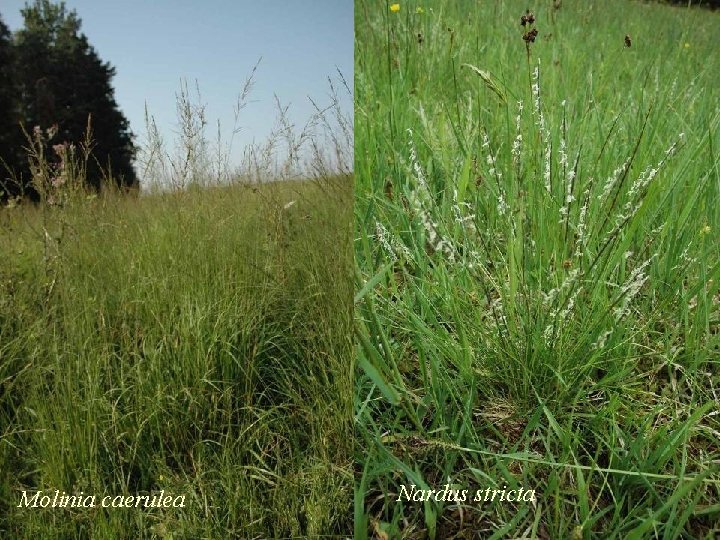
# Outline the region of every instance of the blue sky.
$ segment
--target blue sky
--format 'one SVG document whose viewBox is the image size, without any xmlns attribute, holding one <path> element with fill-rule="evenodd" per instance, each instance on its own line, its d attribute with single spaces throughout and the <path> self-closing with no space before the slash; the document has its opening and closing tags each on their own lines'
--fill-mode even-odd
<svg viewBox="0 0 720 540">
<path fill-rule="evenodd" d="M 126 0 L 113 2 L 106 0 L 65 0 L 67 8 L 76 10 L 82 22 L 82 30 L 103 60 L 111 63 L 118 70 L 113 82 L 116 100 L 140 143 L 145 136 L 144 113 L 145 102 L 165 138 L 172 140 L 177 129 L 175 98 L 182 77 L 192 86 L 197 79 L 203 102 L 207 104 L 208 138 L 212 139 L 217 132 L 216 122 L 219 117 L 226 137 L 232 128 L 234 103 L 255 63 L 262 57 L 248 105 L 241 113 L 239 123 L 243 130 L 234 138 L 233 161 L 237 161 L 243 146 L 254 139 L 259 142 L 267 136 L 277 115 L 273 94 L 277 94 L 282 104 L 290 104 L 291 119 L 300 125 L 314 112 L 307 95 L 321 104 L 329 103 L 327 78 L 336 76 L 336 66 L 351 86 L 353 78 L 353 0 Z M 0 15 L 12 31 L 22 26 L 21 10 L 26 0 L 2 0 Z M 351 111 L 352 101 L 346 100 L 347 111 Z"/>
</svg>

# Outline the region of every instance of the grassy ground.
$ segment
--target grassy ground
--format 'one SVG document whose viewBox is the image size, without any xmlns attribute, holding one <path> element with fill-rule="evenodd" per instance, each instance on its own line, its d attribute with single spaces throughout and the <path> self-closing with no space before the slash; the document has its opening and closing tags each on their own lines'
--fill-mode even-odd
<svg viewBox="0 0 720 540">
<path fill-rule="evenodd" d="M 352 183 L 347 176 L 316 182 L 284 182 L 256 187 L 233 186 L 172 192 L 141 197 L 88 197 L 76 192 L 45 206 L 20 205 L 0 209 L 0 534 L 4 538 L 292 538 L 348 533 L 352 517 L 351 258 Z M 22 491 L 96 495 L 95 508 L 21 508 Z M 160 492 L 184 498 L 184 508 L 101 508 L 103 496 L 156 494 Z"/>
<path fill-rule="evenodd" d="M 627 1 L 384 3 L 356 0 L 356 317 L 359 348 L 355 414 L 359 467 L 356 478 L 355 533 L 357 538 L 715 538 L 720 531 L 720 246 L 720 128 L 720 58 L 716 54 L 720 14 Z M 445 488 L 461 490 L 454 496 L 412 491 Z M 529 6 L 537 20 L 523 27 L 519 22 Z M 534 43 L 522 37 L 534 27 L 539 32 Z M 535 493 L 517 501 L 519 488 Z"/>
</svg>

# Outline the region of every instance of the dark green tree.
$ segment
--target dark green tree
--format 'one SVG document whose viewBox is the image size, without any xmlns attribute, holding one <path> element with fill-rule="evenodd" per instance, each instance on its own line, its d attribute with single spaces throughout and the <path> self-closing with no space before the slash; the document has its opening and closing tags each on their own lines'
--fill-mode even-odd
<svg viewBox="0 0 720 540">
<path fill-rule="evenodd" d="M 22 167 L 22 142 L 19 129 L 20 115 L 20 106 L 18 90 L 14 70 L 14 52 L 11 33 L 0 16 L 0 200 L 18 193 L 15 185 L 14 178 L 14 173 Z"/>
<path fill-rule="evenodd" d="M 80 144 L 84 139 L 90 118 L 93 145 L 92 157 L 88 165 L 87 182 L 97 189 L 106 175 L 120 186 L 131 187 L 138 182 L 132 165 L 135 149 L 127 120 L 118 108 L 111 83 L 115 70 L 109 63 L 103 62 L 80 29 L 81 21 L 76 12 L 67 10 L 63 1 L 57 4 L 47 0 L 36 0 L 21 10 L 25 26 L 14 35 L 15 72 L 22 107 L 21 114 L 28 133 L 37 125 L 44 130 L 56 124 L 58 129 L 52 142 Z"/>
</svg>

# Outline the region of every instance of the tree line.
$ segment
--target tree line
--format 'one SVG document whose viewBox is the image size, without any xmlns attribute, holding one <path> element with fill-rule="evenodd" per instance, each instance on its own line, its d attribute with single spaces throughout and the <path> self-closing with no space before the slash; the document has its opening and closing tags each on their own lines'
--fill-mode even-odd
<svg viewBox="0 0 720 540">
<path fill-rule="evenodd" d="M 83 146 L 84 151 L 91 150 L 84 175 L 86 183 L 99 190 L 102 181 L 110 181 L 122 187 L 135 187 L 138 181 L 131 163 L 136 152 L 128 122 L 116 103 L 111 82 L 116 70 L 108 63 L 103 62 L 80 29 L 82 21 L 74 10 L 68 10 L 63 2 L 54 3 L 50 0 L 36 0 L 22 9 L 23 27 L 12 33 L 0 15 L 0 200 L 18 196 L 37 198 L 38 194 L 33 178 L 34 173 L 28 155 L 32 146 L 40 147 L 49 163 L 61 163 L 69 147 L 80 148 L 82 142 L 91 140 L 92 144 Z"/>
</svg>

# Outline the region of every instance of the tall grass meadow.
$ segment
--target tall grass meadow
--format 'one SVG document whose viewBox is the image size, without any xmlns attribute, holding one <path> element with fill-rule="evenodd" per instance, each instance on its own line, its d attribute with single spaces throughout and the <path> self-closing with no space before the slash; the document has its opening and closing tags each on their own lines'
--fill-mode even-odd
<svg viewBox="0 0 720 540">
<path fill-rule="evenodd" d="M 139 194 L 118 193 L 107 186 L 101 192 L 85 189 L 84 172 L 92 153 L 92 118 L 84 144 L 46 146 L 54 135 L 51 125 L 29 130 L 27 149 L 41 203 L 12 199 L 0 211 L 0 536 L 8 538 L 316 538 L 346 534 L 352 529 L 352 444 L 352 118 L 341 105 L 351 89 L 334 77 L 329 99 L 299 132 L 280 111 L 271 139 L 246 151 L 246 160 L 236 168 L 229 163 L 230 141 L 209 140 L 201 94 L 192 94 L 185 83 L 178 94 L 179 137 L 174 147 L 162 140 L 149 112 L 147 139 L 138 163 L 145 183 Z M 161 496 L 185 499 L 183 507 L 102 508 L 99 501 L 106 496 Z M 21 500 L 40 491 L 51 498 L 56 492 L 97 497 L 94 507 L 26 507 Z M 252 86 L 254 69 L 234 110 L 236 123 Z"/>
</svg>

